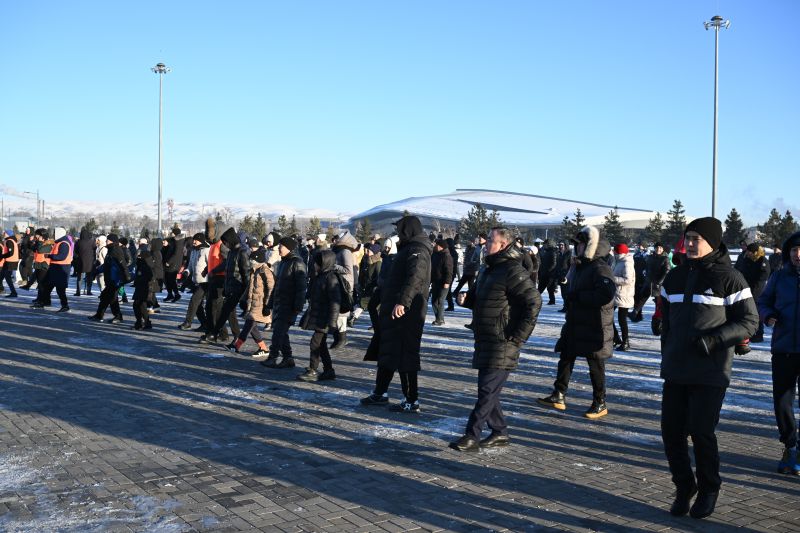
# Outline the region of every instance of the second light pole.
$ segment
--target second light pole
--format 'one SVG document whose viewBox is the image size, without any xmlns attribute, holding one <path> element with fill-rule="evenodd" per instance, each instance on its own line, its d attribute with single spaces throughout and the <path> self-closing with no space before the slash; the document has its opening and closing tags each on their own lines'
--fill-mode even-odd
<svg viewBox="0 0 800 533">
<path fill-rule="evenodd" d="M 714 114 L 713 137 L 713 151 L 712 174 L 712 203 L 711 216 L 715 218 L 716 202 L 717 154 L 718 115 L 718 64 L 719 32 L 722 27 L 727 29 L 730 25 L 730 20 L 724 20 L 720 15 L 712 17 L 710 21 L 704 22 L 705 29 L 707 30 L 713 27 L 715 30 L 715 56 L 714 79 Z"/>
<path fill-rule="evenodd" d="M 163 63 L 159 63 L 150 69 L 159 76 L 159 145 L 158 168 L 158 207 L 157 211 L 158 235 L 159 238 L 163 236 L 162 231 L 162 195 L 163 173 L 162 153 L 163 121 L 163 75 L 172 70 Z"/>
</svg>

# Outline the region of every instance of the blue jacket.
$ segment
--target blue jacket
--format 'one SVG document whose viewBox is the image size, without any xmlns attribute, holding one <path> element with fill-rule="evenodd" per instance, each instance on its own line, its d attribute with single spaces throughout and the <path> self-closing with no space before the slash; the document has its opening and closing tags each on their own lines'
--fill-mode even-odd
<svg viewBox="0 0 800 533">
<path fill-rule="evenodd" d="M 791 264 L 789 254 L 790 247 L 784 249 L 782 268 L 771 275 L 763 292 L 758 300 L 758 307 L 761 320 L 765 322 L 772 317 L 777 319 L 773 332 L 771 347 L 772 353 L 789 353 L 800 354 L 800 270 Z M 800 231 L 789 238 L 787 245 L 794 239 L 800 239 Z"/>
</svg>

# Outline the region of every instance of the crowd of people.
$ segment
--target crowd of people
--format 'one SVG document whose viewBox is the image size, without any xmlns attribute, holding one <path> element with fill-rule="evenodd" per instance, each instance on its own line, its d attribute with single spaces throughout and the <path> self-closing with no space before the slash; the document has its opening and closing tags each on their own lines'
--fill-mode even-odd
<svg viewBox="0 0 800 533">
<path fill-rule="evenodd" d="M 508 445 L 510 440 L 500 401 L 501 390 L 519 361 L 520 351 L 534 330 L 542 305 L 556 305 L 556 293 L 561 294 L 564 323 L 554 350 L 559 354 L 552 393 L 536 400 L 545 407 L 565 411 L 570 378 L 579 357 L 587 360 L 594 398 L 584 415 L 591 420 L 607 416 L 605 367 L 614 352 L 631 349 L 628 321 L 640 322 L 648 299 L 656 300 L 651 331 L 661 337 L 663 390 L 661 420 L 663 443 L 677 494 L 670 513 L 702 518 L 714 512 L 721 482 L 715 430 L 730 377 L 734 355 L 748 353 L 750 342 L 763 342 L 764 326 L 772 328 L 773 399 L 780 439 L 785 447 L 777 471 L 800 476 L 797 427 L 793 404 L 800 378 L 800 232 L 793 235 L 767 259 L 762 245 L 745 242 L 734 266 L 722 237 L 721 221 L 710 217 L 696 219 L 687 225 L 683 238 L 669 252 L 663 244 L 608 243 L 596 228 L 584 227 L 570 241 L 538 241 L 527 246 L 521 237 L 500 226 L 480 235 L 462 249 L 458 238 L 426 233 L 418 217 L 407 215 L 396 221 L 393 236 L 360 242 L 347 230 L 330 241 L 271 233 L 260 238 L 210 220 L 204 231 L 187 238 L 177 226 L 168 238 L 130 239 L 111 233 L 97 237 L 84 228 L 76 239 L 63 229 L 26 228 L 20 236 L 8 228 L 2 235 L 0 290 L 10 299 L 18 296 L 17 288 L 37 291 L 32 308 L 48 308 L 55 288 L 62 313 L 70 310 L 67 289 L 70 276 L 76 277 L 74 297 L 93 295 L 94 283 L 100 288 L 97 310 L 88 318 L 101 322 L 110 308 L 112 324 L 124 323 L 122 303 L 128 302 L 126 287 L 132 286 L 133 329 L 148 330 L 163 303 L 176 303 L 188 292 L 191 296 L 179 329 L 197 331 L 199 343 L 221 343 L 237 354 L 252 337 L 261 366 L 274 370 L 296 367 L 289 331 L 296 325 L 311 332 L 308 365 L 296 379 L 314 383 L 337 378 L 331 353 L 348 345 L 347 331 L 367 308 L 372 336 L 363 359 L 378 362 L 374 388 L 360 403 L 365 406 L 386 406 L 397 412 L 418 413 L 421 340 L 430 302 L 437 328 L 456 304 L 471 310 L 474 341 L 473 368 L 478 370 L 477 400 L 461 436 L 449 446 L 463 452 Z M 388 392 L 395 374 L 399 375 L 404 400 L 390 405 Z M 693 442 L 696 472 L 692 471 L 687 438 Z M 480 439 L 485 426 L 491 434 Z M 269 344 L 262 333 L 269 330 Z"/>
</svg>

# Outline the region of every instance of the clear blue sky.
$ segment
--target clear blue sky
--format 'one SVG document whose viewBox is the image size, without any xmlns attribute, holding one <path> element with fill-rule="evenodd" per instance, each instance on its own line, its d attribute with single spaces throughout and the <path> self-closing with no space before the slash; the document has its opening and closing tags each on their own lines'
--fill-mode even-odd
<svg viewBox="0 0 800 533">
<path fill-rule="evenodd" d="M 763 220 L 772 206 L 800 213 L 798 155 L 800 144 L 800 2 L 793 0 L 767 2 L 712 0 L 646 1 L 335 1 L 169 2 L 49 1 L 0 3 L 0 183 L 19 189 L 39 188 L 45 200 L 119 198 L 155 202 L 157 191 L 158 77 L 148 69 L 161 60 L 174 70 L 165 77 L 165 196 L 181 201 L 265 202 L 356 211 L 409 196 L 447 193 L 456 188 L 491 188 L 666 211 L 679 197 L 693 216 L 710 214 L 714 35 L 701 24 L 717 13 L 733 22 L 720 36 L 720 108 L 718 216 L 736 207 L 750 224 Z"/>
</svg>

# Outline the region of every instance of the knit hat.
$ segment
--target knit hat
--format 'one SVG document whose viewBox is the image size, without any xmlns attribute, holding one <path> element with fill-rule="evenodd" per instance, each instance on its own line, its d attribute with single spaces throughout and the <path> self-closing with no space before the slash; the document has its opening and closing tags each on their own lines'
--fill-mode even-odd
<svg viewBox="0 0 800 533">
<path fill-rule="evenodd" d="M 106 239 L 107 243 L 117 243 L 119 240 L 118 234 L 110 233 L 106 236 Z"/>
<path fill-rule="evenodd" d="M 624 243 L 618 243 L 614 248 L 615 253 L 618 254 L 625 254 L 629 253 L 629 249 L 627 245 Z"/>
<path fill-rule="evenodd" d="M 181 229 L 177 227 L 173 227 L 171 231 L 173 235 L 175 235 L 176 236 L 181 234 Z"/>
<path fill-rule="evenodd" d="M 205 234 L 201 232 L 199 232 L 195 234 L 194 233 L 193 240 L 196 240 L 200 242 L 204 242 L 205 240 Z"/>
<path fill-rule="evenodd" d="M 281 245 L 290 250 L 290 251 L 294 251 L 297 247 L 297 241 L 289 236 L 280 238 L 277 244 Z"/>
<path fill-rule="evenodd" d="M 746 247 L 746 251 L 753 253 L 754 253 L 758 252 L 759 248 L 759 245 L 756 243 L 751 243 Z"/>
<path fill-rule="evenodd" d="M 718 250 L 722 242 L 722 226 L 720 221 L 713 217 L 702 217 L 694 220 L 688 224 L 684 232 L 684 235 L 690 231 L 696 232 L 704 238 L 714 250 Z"/>
<path fill-rule="evenodd" d="M 654 243 L 654 248 L 658 248 L 659 247 L 664 248 L 663 244 L 659 241 L 658 241 Z"/>
<path fill-rule="evenodd" d="M 260 243 L 257 238 L 249 237 L 247 241 L 248 246 L 252 248 L 258 247 Z"/>
<path fill-rule="evenodd" d="M 258 263 L 267 263 L 266 252 L 264 248 L 260 248 L 250 253 L 252 254 L 248 257 L 252 260 Z"/>
</svg>

